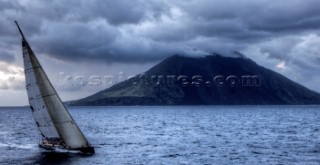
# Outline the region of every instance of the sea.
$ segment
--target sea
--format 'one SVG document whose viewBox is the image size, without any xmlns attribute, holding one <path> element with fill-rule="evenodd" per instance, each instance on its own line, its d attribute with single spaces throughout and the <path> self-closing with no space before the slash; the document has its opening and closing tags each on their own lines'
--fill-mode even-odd
<svg viewBox="0 0 320 165">
<path fill-rule="evenodd" d="M 320 106 L 102 106 L 100 107 L 68 107 L 71 114 L 89 141 L 95 148 L 96 153 L 92 155 L 87 155 L 75 152 L 61 151 L 49 151 L 38 147 L 40 136 L 30 110 L 28 107 L 0 107 L 0 165 L 25 164 L 59 164 L 63 165 L 82 164 L 86 165 L 95 164 L 133 165 L 137 164 L 164 165 L 178 165 L 241 164 L 320 164 Z"/>
</svg>

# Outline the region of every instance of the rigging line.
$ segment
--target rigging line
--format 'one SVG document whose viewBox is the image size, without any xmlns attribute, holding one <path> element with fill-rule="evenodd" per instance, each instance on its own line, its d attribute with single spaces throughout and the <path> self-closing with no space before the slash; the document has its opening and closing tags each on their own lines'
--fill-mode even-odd
<svg viewBox="0 0 320 165">
<path fill-rule="evenodd" d="M 26 68 L 25 71 L 28 71 L 34 69 L 41 68 L 41 66 L 36 66 L 38 67 Z"/>
<path fill-rule="evenodd" d="M 55 93 L 46 95 L 41 95 L 39 96 L 41 97 L 37 97 L 40 95 L 37 96 L 35 97 L 37 98 L 29 98 L 29 100 L 41 100 L 41 99 L 55 95 L 57 94 Z"/>
<path fill-rule="evenodd" d="M 40 96 L 43 98 L 55 95 L 57 94 L 55 93 L 51 94 Z M 40 99 L 40 98 L 39 97 L 39 99 Z"/>
<path fill-rule="evenodd" d="M 54 124 L 58 124 L 71 123 L 69 122 L 73 123 L 75 123 L 71 121 L 73 120 L 68 120 L 70 121 L 57 122 L 53 122 Z"/>
</svg>

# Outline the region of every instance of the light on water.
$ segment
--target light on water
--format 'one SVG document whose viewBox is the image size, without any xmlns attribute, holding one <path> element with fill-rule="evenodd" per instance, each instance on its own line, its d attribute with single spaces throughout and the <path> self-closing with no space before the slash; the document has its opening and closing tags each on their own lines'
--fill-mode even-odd
<svg viewBox="0 0 320 165">
<path fill-rule="evenodd" d="M 44 150 L 38 147 L 39 135 L 30 111 L 26 108 L 0 108 L 0 164 L 40 164 L 44 163 L 55 164 L 292 164 L 296 163 L 307 164 L 320 164 L 320 158 L 320 106 L 170 106 L 158 107 L 138 106 L 136 107 L 70 107 L 70 112 L 91 143 L 95 146 L 96 154 L 91 156 L 69 152 L 53 152 Z"/>
</svg>

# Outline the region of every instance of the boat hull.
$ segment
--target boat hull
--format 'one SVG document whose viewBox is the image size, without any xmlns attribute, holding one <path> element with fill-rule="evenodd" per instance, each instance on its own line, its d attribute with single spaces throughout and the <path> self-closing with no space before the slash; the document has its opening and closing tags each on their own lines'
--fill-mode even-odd
<svg viewBox="0 0 320 165">
<path fill-rule="evenodd" d="M 94 147 L 88 147 L 84 148 L 75 149 L 78 150 L 83 153 L 90 154 L 94 154 L 95 152 Z"/>
<path fill-rule="evenodd" d="M 47 150 L 54 151 L 58 150 L 71 151 L 78 151 L 85 154 L 94 154 L 95 152 L 94 147 L 77 148 L 68 149 L 62 146 L 56 145 L 55 145 L 39 144 L 39 148 L 40 147 Z"/>
</svg>

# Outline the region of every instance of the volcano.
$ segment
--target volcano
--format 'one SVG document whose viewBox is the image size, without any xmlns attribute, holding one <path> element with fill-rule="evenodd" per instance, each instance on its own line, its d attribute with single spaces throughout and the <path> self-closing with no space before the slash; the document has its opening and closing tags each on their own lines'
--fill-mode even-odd
<svg viewBox="0 0 320 165">
<path fill-rule="evenodd" d="M 320 94 L 309 89 L 273 71 L 258 65 L 253 61 L 243 56 L 231 57 L 227 57 L 215 54 L 199 58 L 175 55 L 168 58 L 161 62 L 144 73 L 131 78 L 90 96 L 82 99 L 70 102 L 71 105 L 85 106 L 100 105 L 98 106 L 109 105 L 301 105 L 320 104 Z"/>
</svg>

